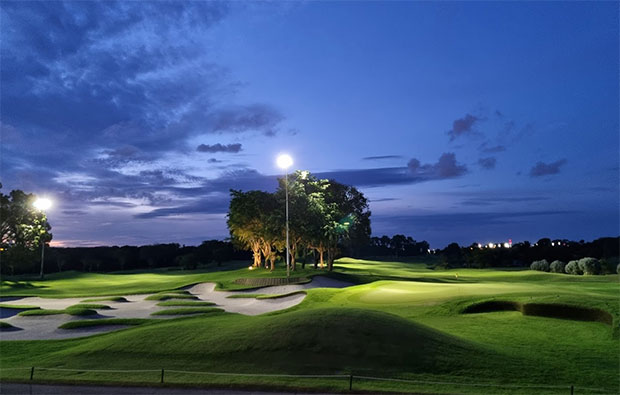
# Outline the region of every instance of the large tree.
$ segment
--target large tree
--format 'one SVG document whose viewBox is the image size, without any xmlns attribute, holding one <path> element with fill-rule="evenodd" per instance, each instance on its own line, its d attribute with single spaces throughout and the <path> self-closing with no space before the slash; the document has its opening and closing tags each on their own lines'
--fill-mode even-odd
<svg viewBox="0 0 620 395">
<path fill-rule="evenodd" d="M 331 271 L 339 246 L 346 241 L 350 246 L 359 243 L 367 243 L 370 236 L 370 213 L 367 200 L 356 188 L 330 180 L 318 179 L 306 171 L 298 171 L 289 176 L 288 185 L 281 178 L 278 190 L 273 194 L 260 191 L 241 192 L 232 190 L 228 224 L 233 239 L 241 247 L 251 249 L 254 254 L 254 266 L 260 266 L 262 254 L 270 264 L 273 271 L 276 253 L 286 248 L 285 204 L 286 188 L 288 188 L 289 206 L 289 248 L 291 255 L 291 267 L 295 269 L 297 251 L 300 247 L 317 251 L 322 268 L 324 266 L 325 254 L 327 254 L 327 266 Z"/>
<path fill-rule="evenodd" d="M 13 190 L 7 195 L 0 193 L 0 246 L 2 250 L 2 265 L 13 273 L 18 269 L 26 272 L 34 262 L 35 250 L 52 240 L 51 227 L 47 220 L 45 213 L 35 208 L 33 204 L 36 198 L 34 194 L 28 194 L 20 190 Z"/>
</svg>

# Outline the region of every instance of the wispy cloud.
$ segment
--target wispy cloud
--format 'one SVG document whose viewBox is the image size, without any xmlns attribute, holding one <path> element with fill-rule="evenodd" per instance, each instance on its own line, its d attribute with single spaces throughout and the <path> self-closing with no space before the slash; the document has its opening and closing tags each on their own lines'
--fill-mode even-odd
<svg viewBox="0 0 620 395">
<path fill-rule="evenodd" d="M 561 167 L 567 162 L 566 159 L 561 159 L 550 163 L 538 162 L 531 168 L 530 173 L 530 177 L 539 177 L 548 175 L 552 175 L 560 173 Z"/>
</svg>

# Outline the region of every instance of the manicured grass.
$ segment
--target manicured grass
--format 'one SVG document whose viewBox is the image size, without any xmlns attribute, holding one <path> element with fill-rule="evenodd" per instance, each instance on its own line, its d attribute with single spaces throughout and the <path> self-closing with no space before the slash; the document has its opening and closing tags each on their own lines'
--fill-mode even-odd
<svg viewBox="0 0 620 395">
<path fill-rule="evenodd" d="M 185 315 L 194 314 L 211 313 L 222 312 L 225 311 L 219 308 L 211 307 L 188 307 L 184 308 L 180 308 L 161 310 L 153 313 L 150 315 Z"/>
<path fill-rule="evenodd" d="M 83 320 L 66 322 L 58 327 L 64 329 L 73 329 L 89 327 L 97 326 L 116 325 L 126 325 L 131 326 L 140 325 L 155 321 L 150 319 L 124 318 L 114 318 L 110 319 L 105 319 Z"/>
<path fill-rule="evenodd" d="M 293 291 L 295 292 L 291 292 L 283 294 L 265 294 L 259 295 L 255 298 L 257 299 L 277 299 L 299 294 L 306 294 L 306 291 Z"/>
<path fill-rule="evenodd" d="M 128 302 L 128 300 L 124 297 L 119 297 L 121 296 L 115 297 L 113 296 L 111 297 L 92 298 L 88 299 L 82 300 L 81 304 L 82 303 L 98 302 L 102 301 L 121 302 Z"/>
<path fill-rule="evenodd" d="M 167 300 L 169 301 L 164 301 L 157 304 L 157 306 L 184 306 L 188 307 L 207 306 L 211 306 L 215 305 L 215 303 L 206 301 L 172 300 Z"/>
<path fill-rule="evenodd" d="M 95 310 L 86 308 L 78 307 L 70 307 L 64 310 L 48 309 L 36 309 L 23 311 L 17 314 L 20 316 L 41 316 L 50 315 L 67 314 L 75 316 L 81 316 L 94 315 L 98 313 Z"/>
<path fill-rule="evenodd" d="M 197 297 L 193 295 L 183 294 L 171 294 L 165 293 L 167 294 L 157 294 L 151 295 L 145 298 L 145 300 L 159 300 L 163 301 L 171 299 L 197 299 Z"/>
<path fill-rule="evenodd" d="M 109 306 L 101 304 L 84 303 L 80 303 L 69 307 L 71 309 L 91 309 L 95 310 L 104 309 L 113 309 Z"/>
<path fill-rule="evenodd" d="M 248 293 L 238 293 L 240 294 L 235 294 L 227 296 L 227 298 L 234 299 L 238 299 L 247 298 L 252 299 L 256 298 L 260 296 L 266 295 L 267 294 Z"/>
<path fill-rule="evenodd" d="M 267 294 L 243 293 L 235 294 L 227 296 L 227 298 L 235 299 L 238 298 L 244 298 L 267 299 L 276 299 L 290 296 L 298 294 L 305 294 L 305 291 L 294 291 L 296 292 L 291 292 L 284 294 Z"/>
<path fill-rule="evenodd" d="M 219 372 L 309 374 L 352 374 L 453 383 L 522 385 L 559 385 L 562 389 L 471 387 L 463 385 L 387 383 L 356 379 L 353 388 L 374 393 L 382 391 L 461 393 L 569 393 L 570 384 L 576 386 L 576 394 L 588 393 L 587 388 L 601 388 L 610 393 L 617 393 L 620 342 L 608 324 L 524 315 L 517 311 L 462 314 L 468 307 L 491 301 L 508 301 L 521 305 L 574 306 L 604 310 L 613 316 L 613 327 L 617 328 L 620 315 L 618 276 L 576 276 L 509 269 L 470 269 L 430 270 L 424 261 L 417 263 L 386 262 L 340 259 L 329 276 L 360 285 L 341 289 L 309 289 L 303 302 L 289 309 L 256 316 L 220 313 L 162 320 L 116 332 L 69 340 L 39 341 L 5 341 L 1 343 L 0 364 L 4 368 L 34 366 L 85 369 L 166 369 Z M 236 278 L 283 277 L 283 268 L 271 273 L 262 269 L 188 274 L 153 273 L 112 275 L 80 274 L 66 290 L 61 288 L 71 280 L 71 274 L 31 284 L 30 292 L 37 292 L 44 296 L 85 294 L 89 285 L 96 292 L 104 292 L 92 279 L 100 277 L 132 295 L 146 289 L 159 295 L 178 296 L 172 290 L 202 281 L 216 282 L 221 289 L 239 289 Z M 309 388 L 323 392 L 348 390 L 348 381 L 341 379 L 300 379 L 217 376 L 166 373 L 166 383 L 251 387 L 255 385 L 295 390 Z M 40 380 L 79 380 L 158 383 L 159 373 L 110 374 L 99 372 L 48 372 L 40 372 Z M 28 380 L 29 371 L 0 371 L 0 380 Z M 295 276 L 308 277 L 326 272 L 308 269 L 295 272 Z"/>
<path fill-rule="evenodd" d="M 39 307 L 38 306 L 28 305 L 18 305 L 4 304 L 0 304 L 0 308 L 11 309 L 29 310 L 32 309 L 39 309 Z"/>
</svg>

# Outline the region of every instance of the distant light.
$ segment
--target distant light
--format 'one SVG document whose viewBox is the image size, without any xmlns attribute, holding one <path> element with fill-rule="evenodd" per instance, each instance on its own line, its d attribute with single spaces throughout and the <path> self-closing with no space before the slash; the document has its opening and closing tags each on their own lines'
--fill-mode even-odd
<svg viewBox="0 0 620 395">
<path fill-rule="evenodd" d="M 483 245 L 482 247 L 482 244 L 478 243 L 478 248 L 482 249 Z"/>
<path fill-rule="evenodd" d="M 553 242 L 550 244 L 553 246 L 555 246 L 555 243 Z"/>
<path fill-rule="evenodd" d="M 253 270 L 255 268 L 253 266 L 249 266 L 248 268 L 249 270 Z"/>
<path fill-rule="evenodd" d="M 37 209 L 41 211 L 44 211 L 48 209 L 52 206 L 52 203 L 50 199 L 44 198 L 39 198 L 33 202 L 33 206 Z"/>
<path fill-rule="evenodd" d="M 277 159 L 277 166 L 283 169 L 287 169 L 293 164 L 293 160 L 291 156 L 287 154 L 280 154 Z"/>
<path fill-rule="evenodd" d="M 511 247 L 509 243 L 507 242 L 505 243 L 504 244 L 504 248 L 510 248 Z"/>
<path fill-rule="evenodd" d="M 493 243 L 489 243 L 488 246 L 490 248 L 495 248 L 495 245 Z"/>
</svg>

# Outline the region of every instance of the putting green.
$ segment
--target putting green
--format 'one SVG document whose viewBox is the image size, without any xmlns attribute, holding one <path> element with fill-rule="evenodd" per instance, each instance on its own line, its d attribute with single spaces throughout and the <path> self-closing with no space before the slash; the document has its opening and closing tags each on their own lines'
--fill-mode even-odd
<svg viewBox="0 0 620 395">
<path fill-rule="evenodd" d="M 340 294 L 334 296 L 334 301 L 344 298 L 350 302 L 365 304 L 391 305 L 398 304 L 422 304 L 426 305 L 448 299 L 466 296 L 484 296 L 505 294 L 531 293 L 544 290 L 544 286 L 536 284 L 486 283 L 438 283 L 394 281 L 380 281 L 369 284 L 346 289 Z"/>
</svg>

